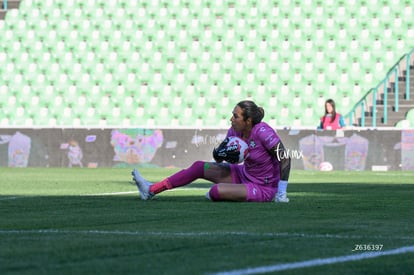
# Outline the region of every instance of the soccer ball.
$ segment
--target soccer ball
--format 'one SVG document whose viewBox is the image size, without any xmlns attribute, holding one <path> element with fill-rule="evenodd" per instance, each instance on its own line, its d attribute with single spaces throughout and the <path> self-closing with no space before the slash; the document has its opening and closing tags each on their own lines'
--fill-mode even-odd
<svg viewBox="0 0 414 275">
<path fill-rule="evenodd" d="M 320 163 L 319 167 L 320 171 L 329 172 L 327 171 L 332 171 L 333 169 L 333 167 L 331 163 L 329 162 L 323 162 L 321 163 Z"/>
<path fill-rule="evenodd" d="M 236 147 L 239 152 L 239 159 L 237 163 L 242 163 L 248 157 L 249 153 L 249 148 L 247 143 L 240 138 L 235 136 L 231 136 L 226 146 L 227 147 Z"/>
</svg>

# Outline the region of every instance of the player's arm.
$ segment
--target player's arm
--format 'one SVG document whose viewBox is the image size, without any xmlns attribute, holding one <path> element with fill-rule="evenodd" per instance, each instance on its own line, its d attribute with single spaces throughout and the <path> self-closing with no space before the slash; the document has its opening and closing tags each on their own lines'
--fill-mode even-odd
<svg viewBox="0 0 414 275">
<path fill-rule="evenodd" d="M 271 148 L 270 153 L 279 161 L 280 173 L 280 181 L 285 181 L 287 182 L 289 178 L 291 165 L 291 159 L 282 142 L 280 140 L 276 145 Z"/>
<path fill-rule="evenodd" d="M 279 141 L 272 149 L 273 154 L 279 162 L 280 174 L 280 178 L 278 184 L 278 189 L 277 193 L 275 197 L 275 202 L 282 202 L 286 203 L 290 201 L 287 197 L 287 189 L 290 172 L 291 163 L 291 159 L 282 142 L 279 139 Z"/>
</svg>

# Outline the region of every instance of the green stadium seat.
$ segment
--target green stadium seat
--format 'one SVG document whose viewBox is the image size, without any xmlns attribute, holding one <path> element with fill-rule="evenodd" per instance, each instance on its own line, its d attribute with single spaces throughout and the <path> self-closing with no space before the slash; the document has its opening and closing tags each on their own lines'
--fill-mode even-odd
<svg viewBox="0 0 414 275">
<path fill-rule="evenodd" d="M 305 110 L 305 115 L 301 117 L 300 121 L 300 125 L 303 126 L 310 127 L 314 127 L 316 128 L 319 124 L 319 117 L 315 114 L 314 113 L 313 109 L 309 109 L 312 111 L 308 111 L 308 109 Z"/>
<path fill-rule="evenodd" d="M 74 102 L 62 100 L 58 92 L 72 90 L 72 98 L 87 95 L 88 100 L 82 109 L 92 115 L 86 120 L 69 114 L 62 123 L 53 112 L 49 113 L 56 123 L 83 124 L 99 124 L 103 115 L 108 116 L 107 123 L 131 123 L 131 114 L 118 109 L 117 116 L 90 111 L 90 102 L 99 102 L 100 93 L 111 94 L 111 103 L 130 105 L 144 102 L 146 98 L 166 92 L 168 100 L 162 103 L 164 110 L 170 110 L 180 99 L 183 104 L 192 103 L 192 110 L 207 108 L 216 100 L 216 113 L 210 122 L 176 117 L 168 121 L 165 115 L 159 119 L 153 110 L 159 110 L 161 106 L 149 105 L 142 114 L 142 125 L 161 123 L 167 125 L 204 123 L 217 126 L 217 120 L 222 121 L 221 109 L 228 109 L 233 102 L 217 100 L 217 93 L 239 98 L 252 98 L 264 103 L 265 108 L 285 108 L 282 115 L 270 119 L 277 124 L 304 124 L 309 116 L 289 113 L 287 99 L 292 93 L 300 93 L 300 104 L 289 106 L 295 109 L 320 110 L 319 98 L 334 97 L 348 108 L 383 77 L 388 69 L 407 48 L 414 33 L 411 21 L 412 7 L 391 1 L 379 2 L 339 2 L 285 1 L 276 3 L 269 1 L 228 3 L 221 1 L 163 1 L 144 2 L 135 0 L 127 1 L 33 1 L 23 1 L 19 9 L 9 11 L 5 21 L 0 22 L 0 29 L 4 36 L 0 43 L 0 80 L 8 85 L 8 92 L 31 86 L 30 94 L 46 91 L 47 96 L 41 95 L 39 99 L 48 98 L 49 102 L 61 101 L 59 108 L 63 109 Z M 36 121 L 33 111 L 27 105 L 20 121 Z M 199 91 L 215 92 L 215 97 L 200 97 Z M 354 67 L 354 60 L 360 64 L 359 68 Z M 100 92 L 93 92 L 97 85 Z M 378 37 L 385 40 L 375 42 Z M 16 72 L 22 76 L 15 78 Z"/>
<path fill-rule="evenodd" d="M 414 123 L 413 125 L 409 120 L 403 119 L 405 120 L 401 120 L 396 123 L 395 127 L 401 129 L 405 129 L 412 128 L 414 127 Z"/>
<path fill-rule="evenodd" d="M 414 126 L 414 109 L 410 109 L 407 113 L 406 115 L 406 119 L 410 124 L 413 128 Z"/>
</svg>

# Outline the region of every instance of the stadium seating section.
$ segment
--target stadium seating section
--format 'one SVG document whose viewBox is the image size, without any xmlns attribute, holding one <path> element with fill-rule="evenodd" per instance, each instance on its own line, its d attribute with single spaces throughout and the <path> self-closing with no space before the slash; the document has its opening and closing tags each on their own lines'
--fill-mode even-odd
<svg viewBox="0 0 414 275">
<path fill-rule="evenodd" d="M 371 88 L 384 77 L 389 68 L 414 45 L 413 6 L 409 0 L 325 1 L 289 1 L 159 0 L 144 1 L 132 0 L 92 0 L 84 1 L 22 0 L 19 9 L 8 10 L 5 20 L 0 21 L 0 91 L 2 115 L 0 119 L 1 126 L 84 127 L 136 126 L 141 127 L 227 127 L 233 106 L 242 99 L 252 99 L 265 108 L 266 114 L 265 120 L 276 127 L 291 126 L 316 126 L 324 110 L 324 101 L 328 98 L 335 98 L 339 112 L 345 113 Z M 414 119 L 412 111 L 406 119 Z"/>
</svg>

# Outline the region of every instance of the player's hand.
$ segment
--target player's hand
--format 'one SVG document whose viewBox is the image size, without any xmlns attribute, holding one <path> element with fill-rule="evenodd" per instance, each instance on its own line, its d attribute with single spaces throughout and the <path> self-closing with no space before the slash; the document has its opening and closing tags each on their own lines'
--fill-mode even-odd
<svg viewBox="0 0 414 275">
<path fill-rule="evenodd" d="M 229 140 L 227 137 L 218 147 L 213 150 L 213 156 L 216 161 L 216 162 L 220 162 L 225 161 L 231 163 L 237 163 L 239 159 L 239 155 L 240 153 L 236 147 L 227 147 L 227 144 Z"/>
<path fill-rule="evenodd" d="M 228 143 L 229 139 L 227 138 L 225 138 L 220 144 L 218 147 L 213 149 L 213 158 L 214 158 L 216 162 L 220 162 L 224 161 L 223 155 L 222 152 L 225 148 L 227 143 Z M 220 151 L 220 155 L 219 153 Z"/>
</svg>

